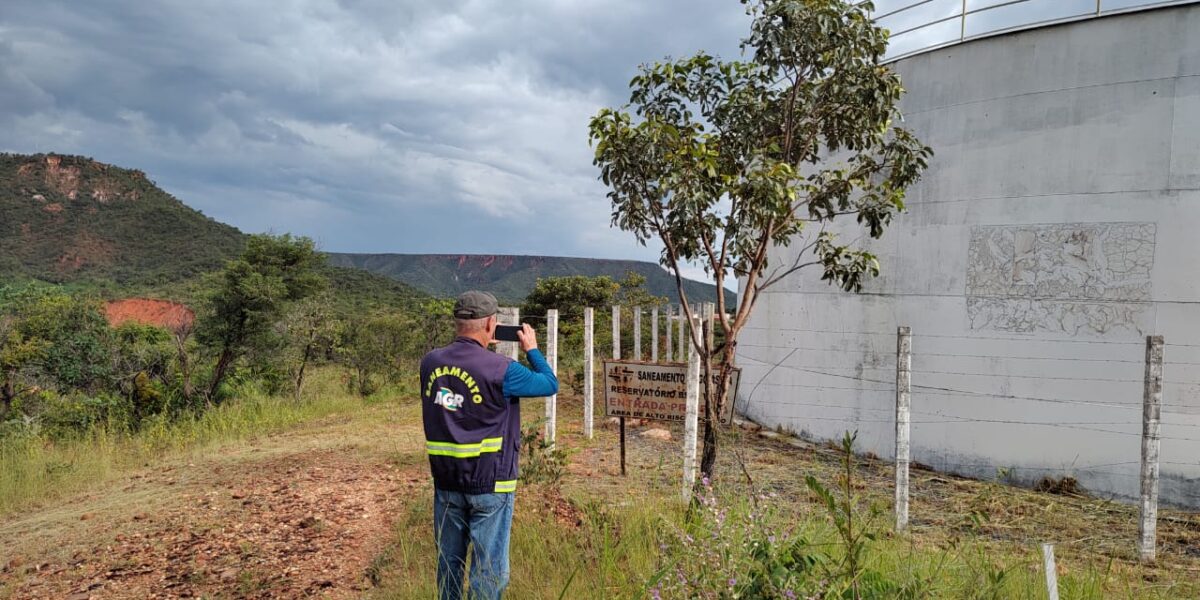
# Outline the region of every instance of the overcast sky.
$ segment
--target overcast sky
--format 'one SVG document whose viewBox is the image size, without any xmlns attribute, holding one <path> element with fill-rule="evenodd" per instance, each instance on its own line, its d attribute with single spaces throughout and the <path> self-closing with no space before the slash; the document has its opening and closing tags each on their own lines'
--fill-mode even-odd
<svg viewBox="0 0 1200 600">
<path fill-rule="evenodd" d="M 609 206 L 592 164 L 585 125 L 597 109 L 625 102 L 628 82 L 640 63 L 702 50 L 736 59 L 749 22 L 738 0 L 277 0 L 269 3 L 222 0 L 0 0 L 0 150 L 81 154 L 148 173 L 163 188 L 204 213 L 248 231 L 309 235 L 330 252 L 515 253 L 657 260 L 658 247 L 640 248 L 629 234 L 609 228 Z M 934 0 L 883 20 L 897 31 L 960 11 L 960 0 Z M 943 23 L 897 37 L 898 50 L 939 42 Z M 1006 26 L 1015 8 L 1004 7 L 975 16 L 970 28 Z M 1084 0 L 1016 4 L 1022 13 L 1067 10 Z M 881 11 L 909 4 L 898 0 L 880 0 Z"/>
<path fill-rule="evenodd" d="M 69 153 L 144 171 L 163 188 L 204 213 L 249 232 L 289 232 L 311 236 L 326 250 L 358 252 L 515 253 L 657 260 L 658 249 L 638 247 L 629 234 L 609 228 L 609 206 L 587 147 L 587 121 L 600 107 L 620 105 L 627 99 L 627 84 L 639 63 L 704 50 L 735 58 L 749 22 L 737 0 L 508 0 L 502 1 L 312 0 L 243 1 L 5 0 L 0 5 L 0 150 Z"/>
</svg>

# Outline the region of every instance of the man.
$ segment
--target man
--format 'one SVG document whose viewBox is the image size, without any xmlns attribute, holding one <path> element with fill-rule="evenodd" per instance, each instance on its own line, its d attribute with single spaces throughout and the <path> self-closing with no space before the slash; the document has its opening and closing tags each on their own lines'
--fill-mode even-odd
<svg viewBox="0 0 1200 600">
<path fill-rule="evenodd" d="M 434 487 L 434 531 L 439 553 L 437 569 L 438 584 L 442 600 L 461 599 L 468 541 L 472 548 L 470 583 L 472 599 L 499 599 L 509 580 L 509 541 L 518 468 L 520 429 L 519 398 L 548 396 L 557 393 L 558 383 L 555 375 L 537 347 L 536 332 L 527 324 L 518 332 L 519 343 L 533 369 L 487 349 L 495 340 L 497 304 L 494 295 L 472 290 L 459 296 L 454 307 L 456 339 L 447 346 L 433 350 L 423 358 L 420 366 L 423 420 Z"/>
</svg>

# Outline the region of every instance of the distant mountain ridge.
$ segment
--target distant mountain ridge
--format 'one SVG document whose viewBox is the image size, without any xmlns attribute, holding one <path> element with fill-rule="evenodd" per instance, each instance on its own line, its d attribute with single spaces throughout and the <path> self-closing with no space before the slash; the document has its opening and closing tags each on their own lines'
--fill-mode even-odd
<svg viewBox="0 0 1200 600">
<path fill-rule="evenodd" d="M 358 268 L 396 279 L 435 295 L 452 296 L 470 289 L 483 289 L 493 292 L 499 298 L 510 302 L 521 301 L 531 291 L 538 278 L 579 275 L 588 276 L 609 276 L 615 281 L 622 279 L 630 271 L 646 276 L 645 288 L 649 293 L 678 301 L 675 278 L 658 264 L 643 261 L 518 255 L 420 254 L 363 254 L 329 253 L 330 263 L 338 266 Z M 690 301 L 716 301 L 716 286 L 706 283 L 685 279 L 684 288 Z M 732 304 L 736 295 L 726 289 L 726 299 Z"/>
<path fill-rule="evenodd" d="M 244 248 L 246 233 L 206 216 L 161 189 L 141 171 L 105 164 L 87 157 L 52 154 L 29 155 L 0 153 L 0 277 L 29 278 L 58 283 L 111 282 L 125 290 L 131 287 L 172 290 L 220 268 Z M 423 295 L 451 296 L 470 288 L 489 289 L 508 302 L 522 301 L 540 277 L 568 275 L 607 275 L 618 281 L 630 270 L 646 276 L 646 289 L 656 295 L 676 299 L 674 278 L 654 263 L 623 260 L 498 255 L 372 254 L 330 253 L 330 274 L 338 288 L 360 298 Z M 715 286 L 688 280 L 685 285 L 689 298 L 715 300 Z"/>
</svg>

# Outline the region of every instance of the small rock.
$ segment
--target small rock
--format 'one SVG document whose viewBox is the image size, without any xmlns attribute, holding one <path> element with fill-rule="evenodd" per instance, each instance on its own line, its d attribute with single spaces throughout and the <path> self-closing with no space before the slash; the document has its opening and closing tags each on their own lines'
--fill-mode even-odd
<svg viewBox="0 0 1200 600">
<path fill-rule="evenodd" d="M 235 492 L 233 493 L 232 494 L 232 498 L 236 500 L 244 499 L 247 495 L 243 492 Z"/>
<path fill-rule="evenodd" d="M 219 575 L 219 579 L 223 582 L 227 582 L 232 581 L 238 577 L 239 570 L 235 568 L 230 568 L 222 571 Z"/>
<path fill-rule="evenodd" d="M 670 431 L 665 429 L 656 428 L 652 429 L 648 429 L 640 433 L 640 436 L 644 438 L 668 441 L 672 439 L 672 435 Z"/>
<path fill-rule="evenodd" d="M 95 517 L 95 513 L 85 513 L 81 515 L 80 520 L 85 521 L 90 520 Z"/>
<path fill-rule="evenodd" d="M 736 422 L 738 426 L 745 430 L 752 432 L 756 432 L 762 429 L 762 427 L 760 424 L 747 420 L 738 419 Z"/>
</svg>

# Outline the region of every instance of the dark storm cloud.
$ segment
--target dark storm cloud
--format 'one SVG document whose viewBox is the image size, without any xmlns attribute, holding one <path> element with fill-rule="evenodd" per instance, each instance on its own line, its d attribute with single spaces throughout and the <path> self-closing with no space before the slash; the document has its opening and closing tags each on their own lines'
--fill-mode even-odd
<svg viewBox="0 0 1200 600">
<path fill-rule="evenodd" d="M 269 3 L 10 0 L 0 12 L 0 149 L 76 153 L 147 171 L 160 185 L 206 213 L 250 231 L 289 231 L 313 236 L 332 250 L 356 251 L 533 253 L 647 258 L 656 252 L 637 248 L 629 236 L 608 229 L 608 205 L 590 162 L 585 123 L 600 107 L 624 102 L 626 84 L 639 63 L 705 50 L 733 57 L 747 24 L 742 6 L 734 0 L 651 2 L 629 0 L 561 2 L 552 0 L 415 2 L 384 0 L 295 0 Z"/>
</svg>

